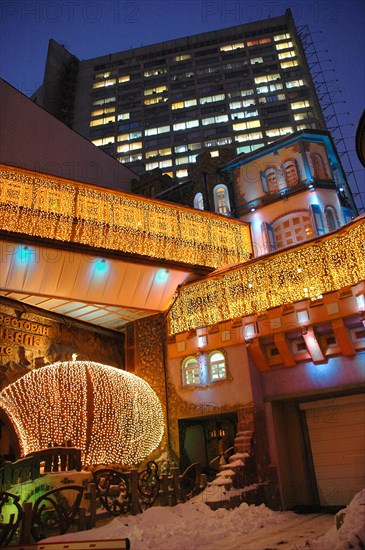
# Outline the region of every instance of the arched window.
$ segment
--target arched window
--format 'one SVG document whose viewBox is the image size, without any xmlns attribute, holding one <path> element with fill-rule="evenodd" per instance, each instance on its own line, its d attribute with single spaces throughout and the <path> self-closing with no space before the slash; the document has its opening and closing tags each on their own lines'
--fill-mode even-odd
<svg viewBox="0 0 365 550">
<path fill-rule="evenodd" d="M 203 196 L 201 192 L 200 192 L 196 194 L 194 198 L 194 208 L 202 210 L 204 210 L 204 203 Z"/>
<path fill-rule="evenodd" d="M 326 220 L 328 229 L 328 231 L 332 231 L 336 230 L 339 226 L 338 220 L 337 213 L 334 207 L 330 206 L 326 206 L 324 210 Z"/>
<path fill-rule="evenodd" d="M 182 368 L 182 381 L 183 385 L 192 385 L 200 383 L 200 370 L 199 363 L 197 358 L 193 356 L 187 358 L 183 361 Z"/>
<path fill-rule="evenodd" d="M 215 211 L 219 213 L 224 214 L 231 212 L 230 205 L 229 196 L 227 187 L 224 185 L 217 185 L 214 189 L 214 197 Z"/>
<path fill-rule="evenodd" d="M 294 160 L 290 160 L 282 164 L 285 172 L 285 176 L 288 187 L 296 185 L 299 183 L 299 178 L 297 168 L 295 163 Z"/>
<path fill-rule="evenodd" d="M 226 367 L 226 362 L 223 353 L 218 351 L 215 351 L 210 354 L 209 359 L 209 376 L 211 381 L 223 379 L 227 378 Z"/>
<path fill-rule="evenodd" d="M 303 242 L 313 237 L 314 232 L 310 218 L 309 213 L 293 213 L 282 217 L 274 223 L 272 225 L 274 232 L 277 249 L 281 249 L 294 244 Z"/>
<path fill-rule="evenodd" d="M 317 153 L 312 153 L 311 156 L 312 163 L 313 167 L 314 177 L 318 179 L 328 179 L 328 175 L 325 163 L 323 158 L 321 154 Z"/>
<path fill-rule="evenodd" d="M 275 168 L 270 168 L 265 171 L 266 181 L 267 179 L 268 190 L 270 193 L 274 193 L 278 191 L 279 187 L 278 183 L 277 172 Z"/>
</svg>

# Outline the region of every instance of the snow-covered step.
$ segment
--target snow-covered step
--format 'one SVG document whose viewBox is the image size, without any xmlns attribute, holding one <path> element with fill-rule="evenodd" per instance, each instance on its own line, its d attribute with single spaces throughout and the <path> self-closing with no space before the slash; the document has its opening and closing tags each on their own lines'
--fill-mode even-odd
<svg viewBox="0 0 365 550">
<path fill-rule="evenodd" d="M 229 470 L 235 468 L 245 467 L 244 466 L 244 462 L 240 459 L 238 459 L 236 460 L 220 466 L 220 471 Z"/>
<path fill-rule="evenodd" d="M 236 453 L 248 453 L 250 450 L 251 452 L 251 447 L 250 443 L 242 442 L 238 442 L 240 443 L 235 443 L 234 447 Z"/>
<path fill-rule="evenodd" d="M 235 453 L 242 453 L 246 452 L 251 451 L 252 438 L 253 432 L 251 431 L 241 431 L 243 432 L 238 432 L 234 440 L 234 447 Z"/>
<path fill-rule="evenodd" d="M 216 477 L 210 484 L 209 482 L 209 486 L 224 486 L 227 488 L 231 487 L 232 485 L 232 479 L 229 477 Z"/>
<path fill-rule="evenodd" d="M 235 471 L 231 469 L 222 469 L 215 475 L 218 477 L 232 477 L 234 474 L 235 476 Z"/>
<path fill-rule="evenodd" d="M 204 499 L 207 505 L 213 510 L 221 508 L 231 509 L 239 506 L 243 502 L 258 505 L 264 502 L 263 484 L 251 484 L 238 489 L 236 488 L 227 489 L 222 486 L 214 486 L 210 490 L 208 486 L 208 493 Z"/>
<path fill-rule="evenodd" d="M 228 460 L 230 464 L 236 462 L 237 460 L 241 460 L 244 461 L 244 459 L 250 456 L 249 453 L 245 452 L 241 453 L 236 453 L 230 456 Z"/>
</svg>

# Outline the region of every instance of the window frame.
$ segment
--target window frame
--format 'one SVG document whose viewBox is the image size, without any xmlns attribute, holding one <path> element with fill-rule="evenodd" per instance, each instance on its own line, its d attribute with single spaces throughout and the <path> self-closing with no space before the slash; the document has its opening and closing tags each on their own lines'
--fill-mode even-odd
<svg viewBox="0 0 365 550">
<path fill-rule="evenodd" d="M 197 192 L 194 198 L 194 207 L 195 209 L 204 210 L 204 198 L 202 193 L 201 192 Z"/>
<path fill-rule="evenodd" d="M 283 166 L 286 181 L 289 188 L 299 184 L 300 183 L 300 179 L 297 165 L 294 159 L 288 159 L 290 160 L 285 161 L 282 166 Z M 294 172 L 296 176 L 296 178 L 293 178 Z"/>
<path fill-rule="evenodd" d="M 229 193 L 227 186 L 223 184 L 217 184 L 213 190 L 214 202 L 214 206 L 215 212 L 224 215 L 230 214 L 231 212 Z M 222 189 L 223 193 L 218 194 Z M 224 193 L 224 198 L 223 196 Z"/>
<path fill-rule="evenodd" d="M 185 387 L 193 387 L 201 384 L 202 380 L 199 360 L 197 356 L 192 355 L 185 358 L 184 359 L 181 365 L 181 373 L 182 385 Z M 197 370 L 198 376 L 193 375 L 193 381 L 189 383 L 187 375 L 189 372 Z M 196 367 L 189 367 L 189 363 L 194 363 Z"/>
<path fill-rule="evenodd" d="M 275 241 L 278 250 L 283 250 L 288 247 L 304 243 L 314 237 L 316 233 L 316 230 L 311 219 L 309 211 L 293 211 L 281 216 L 271 224 L 274 233 Z M 297 224 L 295 221 L 296 218 L 300 218 Z M 287 242 L 290 238 L 293 242 Z M 297 232 L 300 228 L 301 232 Z M 301 239 L 298 238 L 300 235 Z"/>
<path fill-rule="evenodd" d="M 338 214 L 335 207 L 331 205 L 326 205 L 324 209 L 324 213 L 328 232 L 331 232 L 337 230 L 340 226 L 339 217 L 338 219 Z M 333 226 L 332 228 L 332 224 L 333 222 Z"/>
<path fill-rule="evenodd" d="M 207 368 L 208 382 L 213 383 L 221 381 L 228 379 L 227 360 L 226 356 L 222 350 L 215 349 L 208 354 L 207 361 Z M 212 374 L 212 367 L 217 367 L 218 371 L 222 364 L 224 369 L 224 376 L 220 376 L 218 372 L 218 377 L 214 378 Z M 212 362 L 212 358 L 216 355 L 220 355 L 222 359 Z"/>
</svg>

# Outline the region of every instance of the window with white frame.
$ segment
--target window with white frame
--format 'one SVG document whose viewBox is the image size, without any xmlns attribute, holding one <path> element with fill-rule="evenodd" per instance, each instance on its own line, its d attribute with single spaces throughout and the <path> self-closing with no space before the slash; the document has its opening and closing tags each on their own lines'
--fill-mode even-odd
<svg viewBox="0 0 365 550">
<path fill-rule="evenodd" d="M 227 375 L 226 368 L 226 362 L 225 357 L 221 351 L 215 351 L 209 355 L 208 363 L 209 365 L 209 377 L 211 381 L 226 379 Z"/>
<path fill-rule="evenodd" d="M 204 203 L 203 196 L 201 192 L 200 192 L 196 194 L 194 198 L 194 208 L 201 210 L 204 210 Z"/>
<path fill-rule="evenodd" d="M 187 386 L 199 384 L 201 380 L 200 377 L 200 370 L 199 363 L 197 357 L 187 357 L 183 362 L 182 367 L 182 379 L 183 385 Z"/>
<path fill-rule="evenodd" d="M 325 217 L 327 223 L 328 231 L 332 231 L 336 230 L 339 226 L 339 222 L 337 213 L 334 207 L 330 206 L 326 206 L 324 210 Z"/>
<path fill-rule="evenodd" d="M 285 172 L 285 176 L 288 186 L 293 186 L 298 184 L 299 182 L 299 178 L 297 168 L 295 163 L 292 159 L 283 163 L 283 167 Z"/>
<path fill-rule="evenodd" d="M 317 153 L 312 153 L 311 156 L 312 166 L 313 164 L 314 177 L 320 179 L 328 179 L 328 174 L 325 162 L 321 154 Z"/>
<path fill-rule="evenodd" d="M 278 249 L 287 247 L 297 243 L 303 242 L 311 238 L 314 234 L 312 225 L 310 220 L 309 213 L 303 213 L 293 213 L 280 218 L 277 222 L 272 224 L 274 232 L 276 244 Z"/>
<path fill-rule="evenodd" d="M 215 211 L 222 214 L 230 213 L 230 204 L 228 190 L 225 185 L 217 185 L 214 189 L 214 197 Z"/>
<path fill-rule="evenodd" d="M 274 193 L 278 191 L 278 185 L 277 172 L 275 168 L 268 168 L 265 172 L 266 179 L 267 181 L 268 189 L 270 193 Z"/>
</svg>

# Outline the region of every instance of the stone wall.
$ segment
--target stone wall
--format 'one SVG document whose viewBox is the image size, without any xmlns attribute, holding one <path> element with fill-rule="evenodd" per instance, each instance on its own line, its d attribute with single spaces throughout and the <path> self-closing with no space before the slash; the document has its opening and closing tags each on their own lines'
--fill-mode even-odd
<svg viewBox="0 0 365 550">
<path fill-rule="evenodd" d="M 127 370 L 133 370 L 134 374 L 140 377 L 146 381 L 156 393 L 161 403 L 164 412 L 165 420 L 165 432 L 158 450 L 153 454 L 152 458 L 160 454 L 164 450 L 168 451 L 168 421 L 166 407 L 166 394 L 165 371 L 164 361 L 165 353 L 165 328 L 163 323 L 164 319 L 164 315 L 156 315 L 134 322 L 135 335 L 135 364 L 132 366 L 127 364 Z"/>
</svg>

